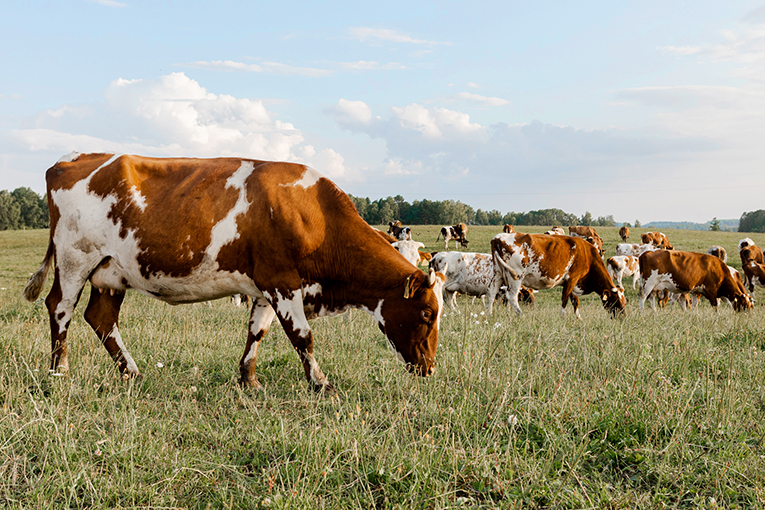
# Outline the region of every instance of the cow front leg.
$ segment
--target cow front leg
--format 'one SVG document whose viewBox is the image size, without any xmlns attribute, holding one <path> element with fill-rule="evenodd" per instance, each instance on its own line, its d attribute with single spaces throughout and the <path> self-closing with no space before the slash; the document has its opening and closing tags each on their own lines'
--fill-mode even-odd
<svg viewBox="0 0 765 510">
<path fill-rule="evenodd" d="M 332 387 L 313 355 L 313 338 L 311 330 L 304 312 L 302 294 L 301 290 L 287 291 L 285 296 L 278 289 L 270 300 L 285 332 L 302 361 L 307 381 L 315 391 L 333 391 Z"/>
<path fill-rule="evenodd" d="M 92 287 L 89 302 L 84 314 L 85 321 L 91 326 L 118 367 L 122 374 L 129 377 L 136 377 L 140 375 L 137 365 L 122 341 L 118 326 L 118 318 L 121 306 L 125 295 L 124 291 L 104 290 Z"/>
<path fill-rule="evenodd" d="M 250 387 L 260 390 L 264 389 L 255 374 L 257 354 L 261 341 L 266 335 L 275 315 L 275 311 L 263 296 L 257 298 L 253 297 L 253 301 L 249 323 L 247 342 L 244 352 L 240 360 L 240 384 L 244 386 Z"/>
</svg>

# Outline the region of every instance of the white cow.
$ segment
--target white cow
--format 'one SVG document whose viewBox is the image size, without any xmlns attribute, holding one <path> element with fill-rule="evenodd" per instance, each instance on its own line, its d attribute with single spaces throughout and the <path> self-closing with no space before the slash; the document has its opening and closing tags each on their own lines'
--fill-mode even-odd
<svg viewBox="0 0 765 510">
<path fill-rule="evenodd" d="M 616 256 L 628 256 L 639 257 L 643 253 L 647 251 L 653 251 L 659 249 L 650 244 L 638 244 L 620 243 L 616 245 Z"/>
<path fill-rule="evenodd" d="M 615 280 L 619 287 L 623 288 L 622 279 L 625 276 L 633 276 L 633 289 L 635 289 L 637 284 L 640 280 L 639 264 L 639 260 L 637 257 L 626 255 L 619 255 L 609 258 L 606 264 L 606 267 L 611 277 Z"/>
<path fill-rule="evenodd" d="M 494 270 L 492 257 L 489 253 L 453 252 L 440 252 L 434 255 L 429 266 L 434 270 L 443 272 L 446 276 L 446 282 L 444 287 L 445 299 L 450 308 L 456 308 L 456 292 L 472 296 L 482 296 L 486 293 L 494 275 Z"/>
<path fill-rule="evenodd" d="M 403 255 L 406 260 L 416 267 L 417 267 L 420 259 L 418 248 L 425 248 L 424 244 L 420 242 L 407 240 L 391 243 L 391 245 Z"/>
</svg>

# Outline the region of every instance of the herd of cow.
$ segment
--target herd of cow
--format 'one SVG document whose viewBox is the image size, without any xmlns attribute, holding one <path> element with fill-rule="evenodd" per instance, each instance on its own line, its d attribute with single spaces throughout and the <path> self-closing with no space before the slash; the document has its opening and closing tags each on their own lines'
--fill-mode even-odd
<svg viewBox="0 0 765 510">
<path fill-rule="evenodd" d="M 489 313 L 499 295 L 520 315 L 519 301 L 534 301 L 534 291 L 562 285 L 562 311 L 570 300 L 578 318 L 579 296 L 597 292 L 609 313 L 623 315 L 626 304 L 621 278 L 632 273 L 640 283 L 640 307 L 654 293 L 707 298 L 714 307 L 720 298 L 729 301 L 738 312 L 754 305 L 738 272 L 726 265 L 724 252 L 714 255 L 675 251 L 663 234 L 644 234 L 642 245 L 618 244 L 616 256 L 603 263 L 603 241 L 591 227 L 570 227 L 568 236 L 559 226 L 544 234 L 522 234 L 509 225 L 491 240 L 491 254 L 448 252 L 448 241 L 468 247 L 466 224 L 442 227 L 437 240 L 444 237 L 444 252 L 423 252 L 424 244 L 411 240 L 411 229 L 393 221 L 387 234 L 367 226 L 343 191 L 316 171 L 303 165 L 232 158 L 201 159 L 183 158 L 163 159 L 124 155 L 70 153 L 46 171 L 51 226 L 48 247 L 41 267 L 33 274 L 23 292 L 25 299 L 37 300 L 55 261 L 54 281 L 45 302 L 49 314 L 51 335 L 51 371 L 68 370 L 67 332 L 83 287 L 90 281 L 91 292 L 84 316 L 126 378 L 140 375 L 138 366 L 124 345 L 118 326 L 119 309 L 129 288 L 171 304 L 200 302 L 238 294 L 252 297 L 247 340 L 239 365 L 241 384 L 261 388 L 255 372 L 258 347 L 276 316 L 299 356 L 309 384 L 318 391 L 332 388 L 313 355 L 313 336 L 308 320 L 357 308 L 370 312 L 392 349 L 412 372 L 425 376 L 433 374 L 443 299 L 453 308 L 457 293 L 485 297 Z M 746 282 L 752 292 L 754 284 L 765 285 L 762 251 L 748 239 L 739 244 Z M 417 267 L 428 262 L 427 274 Z"/>
</svg>

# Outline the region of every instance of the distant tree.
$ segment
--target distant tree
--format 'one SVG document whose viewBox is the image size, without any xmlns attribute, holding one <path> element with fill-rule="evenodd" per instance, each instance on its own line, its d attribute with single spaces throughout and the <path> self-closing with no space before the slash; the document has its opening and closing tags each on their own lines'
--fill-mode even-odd
<svg viewBox="0 0 765 510">
<path fill-rule="evenodd" d="M 718 218 L 714 217 L 710 224 L 709 230 L 714 231 L 719 231 L 721 230 L 720 223 L 717 219 Z"/>
<path fill-rule="evenodd" d="M 489 218 L 488 213 L 480 209 L 479 208 L 476 212 L 475 217 L 475 224 L 478 225 L 488 225 L 489 223 Z"/>
<path fill-rule="evenodd" d="M 632 226 L 629 222 L 625 222 L 621 225 L 628 228 L 632 228 Z"/>
<path fill-rule="evenodd" d="M 19 205 L 15 200 L 11 193 L 6 190 L 0 190 L 0 230 L 10 230 L 19 228 L 21 221 L 21 209 Z"/>
<path fill-rule="evenodd" d="M 48 227 L 48 217 L 47 202 L 43 198 L 28 187 L 23 187 L 15 189 L 11 194 L 20 209 L 20 228 L 41 228 Z"/>
<path fill-rule="evenodd" d="M 590 212 L 586 210 L 586 212 L 581 218 L 579 221 L 580 224 L 586 226 L 591 226 L 593 222 L 592 216 Z"/>
<path fill-rule="evenodd" d="M 738 232 L 758 232 L 760 233 L 765 232 L 765 210 L 761 210 L 763 209 L 750 212 L 744 212 L 740 218 Z"/>
<path fill-rule="evenodd" d="M 498 225 L 502 224 L 502 222 L 503 216 L 501 212 L 495 209 L 489 212 L 488 213 L 488 224 L 491 225 Z"/>
<path fill-rule="evenodd" d="M 640 221 L 636 219 L 634 223 L 636 229 L 637 228 L 641 228 L 642 225 L 641 225 Z"/>
<path fill-rule="evenodd" d="M 609 216 L 599 216 L 596 221 L 597 226 L 616 226 L 616 223 L 612 215 L 607 215 Z"/>
</svg>

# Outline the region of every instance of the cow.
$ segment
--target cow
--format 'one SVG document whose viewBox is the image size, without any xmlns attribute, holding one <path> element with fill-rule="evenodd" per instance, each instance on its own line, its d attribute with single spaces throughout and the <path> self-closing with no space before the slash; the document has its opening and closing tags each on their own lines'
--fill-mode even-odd
<svg viewBox="0 0 765 510">
<path fill-rule="evenodd" d="M 436 242 L 438 242 L 439 238 L 443 237 L 445 246 L 444 250 L 448 250 L 448 240 L 454 240 L 456 249 L 458 241 L 463 248 L 467 248 L 468 242 L 469 242 L 466 237 L 467 231 L 467 227 L 464 223 L 460 223 L 453 226 L 444 226 L 437 237 Z"/>
<path fill-rule="evenodd" d="M 727 252 L 723 247 L 718 245 L 714 245 L 707 250 L 707 254 L 715 256 L 719 258 L 724 262 L 727 263 Z"/>
<path fill-rule="evenodd" d="M 624 226 L 622 226 L 619 230 L 619 235 L 622 240 L 625 244 L 630 236 L 630 231 L 628 227 Z"/>
<path fill-rule="evenodd" d="M 417 248 L 425 248 L 424 244 L 420 242 L 408 240 L 398 241 L 391 244 L 402 256 L 414 266 L 418 266 L 420 259 L 420 253 Z"/>
<path fill-rule="evenodd" d="M 569 235 L 579 237 L 585 238 L 592 237 L 600 237 L 596 231 L 593 227 L 585 226 L 569 226 Z"/>
<path fill-rule="evenodd" d="M 577 318 L 579 318 L 579 296 L 595 292 L 600 295 L 604 308 L 613 316 L 625 314 L 626 299 L 622 288 L 615 287 L 596 248 L 583 239 L 567 236 L 554 236 L 542 234 L 501 234 L 495 236 L 491 242 L 492 254 L 495 274 L 487 294 L 489 314 L 494 300 L 502 284 L 508 287 L 509 305 L 520 315 L 521 310 L 518 304 L 518 293 L 521 285 L 537 290 L 548 289 L 559 285 L 563 286 L 561 311 L 564 315 L 567 303 L 571 301 Z"/>
<path fill-rule="evenodd" d="M 743 262 L 742 267 L 744 274 L 744 285 L 748 288 L 750 293 L 754 296 L 754 291 L 755 285 L 765 287 L 765 264 L 760 263 L 755 260 L 756 254 L 751 254 L 751 248 L 746 248 L 740 252 L 740 254 Z"/>
<path fill-rule="evenodd" d="M 649 244 L 638 244 L 618 243 L 615 250 L 617 255 L 626 255 L 635 257 L 639 257 L 643 253 L 647 251 L 653 251 L 659 249 L 654 246 Z"/>
<path fill-rule="evenodd" d="M 389 229 L 387 233 L 391 235 L 398 240 L 403 241 L 407 240 L 411 240 L 411 227 L 402 227 L 401 222 L 398 220 L 389 223 Z"/>
<path fill-rule="evenodd" d="M 503 233 L 514 233 L 515 231 L 515 229 L 513 225 L 505 224 L 503 228 Z"/>
<path fill-rule="evenodd" d="M 622 282 L 623 276 L 633 276 L 633 289 L 635 289 L 640 276 L 639 269 L 639 261 L 637 257 L 626 255 L 618 255 L 607 259 L 606 266 L 610 276 L 616 282 L 618 286 L 623 288 Z"/>
<path fill-rule="evenodd" d="M 755 243 L 749 238 L 745 238 L 739 241 L 739 251 L 741 258 L 743 264 L 749 260 L 753 260 L 758 263 L 763 264 L 765 261 L 762 249 L 755 245 Z M 742 253 L 745 249 L 749 250 L 748 254 L 748 258 L 745 260 Z"/>
<path fill-rule="evenodd" d="M 423 252 L 418 250 L 418 266 L 426 263 L 430 264 L 429 263 L 432 258 L 432 253 L 428 252 Z"/>
<path fill-rule="evenodd" d="M 172 305 L 205 301 L 240 293 L 249 294 L 253 300 L 245 349 L 239 364 L 241 385 L 262 389 L 255 373 L 257 350 L 276 316 L 301 360 L 309 386 L 318 391 L 334 389 L 313 356 L 313 336 L 308 319 L 339 314 L 352 307 L 371 313 L 381 331 L 411 372 L 426 376 L 434 373 L 444 276 L 433 272 L 426 274 L 411 265 L 361 218 L 346 193 L 316 170 L 299 164 L 235 158 L 198 159 L 184 158 L 161 159 L 127 155 L 73 153 L 59 160 L 46 174 L 51 227 L 48 248 L 41 267 L 30 279 L 22 295 L 31 302 L 38 297 L 55 259 L 53 286 L 45 301 L 51 319 L 51 370 L 68 370 L 66 335 L 81 292 L 89 280 L 92 288 L 84 316 L 126 378 L 140 375 L 139 368 L 123 343 L 118 326 L 118 316 L 126 291 L 131 288 Z"/>
<path fill-rule="evenodd" d="M 545 234 L 550 235 L 560 235 L 562 236 L 567 235 L 566 234 L 562 227 L 558 226 L 554 226 L 551 230 L 546 231 Z"/>
<path fill-rule="evenodd" d="M 232 303 L 237 307 L 241 307 L 243 303 L 245 306 L 249 306 L 249 298 L 250 297 L 245 294 L 235 294 L 230 297 Z"/>
<path fill-rule="evenodd" d="M 604 244 L 602 238 L 596 235 L 595 237 L 591 236 L 584 239 L 594 246 L 595 246 L 597 250 L 600 257 L 602 257 L 605 253 L 603 246 Z"/>
<path fill-rule="evenodd" d="M 456 292 L 472 296 L 480 296 L 485 295 L 494 275 L 492 258 L 490 254 L 463 252 L 441 252 L 435 254 L 430 261 L 429 268 L 446 275 L 446 281 L 444 288 L 446 302 L 452 309 L 456 308 Z"/>
<path fill-rule="evenodd" d="M 719 298 L 725 298 L 732 302 L 734 310 L 740 311 L 752 308 L 752 301 L 741 283 L 736 280 L 724 262 L 715 256 L 699 253 L 680 251 L 658 250 L 645 253 L 639 257 L 641 281 L 639 306 L 643 310 L 645 301 L 653 291 L 667 290 L 673 293 L 688 293 L 705 296 L 716 310 Z M 655 311 L 655 304 L 652 300 L 651 306 Z"/>
<path fill-rule="evenodd" d="M 641 235 L 641 242 L 644 244 L 650 244 L 658 248 L 670 250 L 674 249 L 670 243 L 667 237 L 664 233 L 660 232 L 647 232 Z"/>
</svg>

